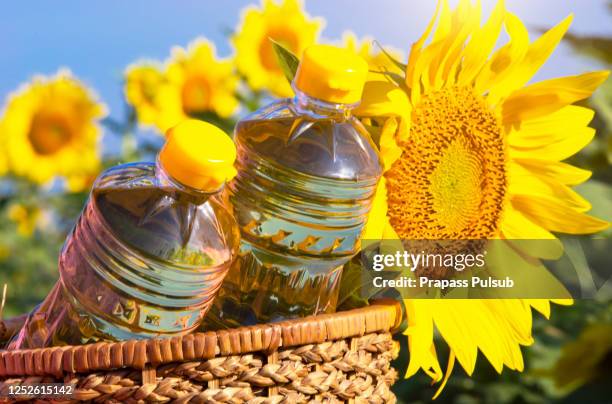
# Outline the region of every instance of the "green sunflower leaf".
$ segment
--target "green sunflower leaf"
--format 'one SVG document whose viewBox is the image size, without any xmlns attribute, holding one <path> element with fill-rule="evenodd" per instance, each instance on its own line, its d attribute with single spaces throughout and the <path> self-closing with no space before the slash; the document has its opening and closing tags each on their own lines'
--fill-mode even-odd
<svg viewBox="0 0 612 404">
<path fill-rule="evenodd" d="M 401 62 L 394 57 L 387 51 L 384 48 L 379 42 L 375 40 L 374 43 L 383 53 L 386 56 L 403 72 L 405 72 L 407 68 L 407 64 L 405 64 Z"/>
<path fill-rule="evenodd" d="M 299 63 L 299 58 L 293 53 L 288 49 L 276 41 L 271 38 L 269 38 L 272 44 L 280 66 L 285 76 L 290 83 L 292 82 L 295 76 Z"/>
</svg>

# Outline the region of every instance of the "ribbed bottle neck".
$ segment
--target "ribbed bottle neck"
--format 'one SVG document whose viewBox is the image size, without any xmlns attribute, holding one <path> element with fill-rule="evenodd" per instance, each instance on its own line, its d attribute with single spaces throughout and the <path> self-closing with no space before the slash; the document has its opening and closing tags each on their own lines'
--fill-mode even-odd
<svg viewBox="0 0 612 404">
<path fill-rule="evenodd" d="M 358 106 L 358 104 L 351 104 L 333 103 L 325 101 L 312 97 L 293 86 L 294 91 L 296 95 L 292 100 L 292 107 L 297 114 L 301 115 L 305 115 L 315 119 L 336 118 L 342 118 L 347 119 L 352 115 L 352 110 Z"/>
<path fill-rule="evenodd" d="M 221 186 L 218 190 L 211 192 L 205 192 L 183 184 L 170 176 L 168 172 L 164 168 L 160 160 L 159 156 L 157 156 L 155 164 L 155 176 L 159 186 L 166 188 L 170 188 L 183 195 L 188 196 L 191 202 L 197 204 L 201 204 L 207 201 L 212 196 L 223 190 L 225 184 Z"/>
</svg>

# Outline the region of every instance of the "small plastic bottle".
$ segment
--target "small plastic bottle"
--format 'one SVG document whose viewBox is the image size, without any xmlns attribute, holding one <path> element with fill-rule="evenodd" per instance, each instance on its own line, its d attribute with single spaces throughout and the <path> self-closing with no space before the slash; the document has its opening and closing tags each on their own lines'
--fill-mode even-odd
<svg viewBox="0 0 612 404">
<path fill-rule="evenodd" d="M 367 63 L 353 52 L 331 46 L 315 45 L 305 51 L 293 83 L 296 98 L 278 100 L 240 121 L 235 128 L 235 141 L 238 153 L 236 167 L 239 173 L 226 189 L 228 199 L 233 208 L 241 230 L 241 250 L 205 322 L 210 329 L 265 322 L 335 311 L 342 267 L 358 251 L 360 238 L 382 169 L 379 155 L 367 131 L 350 112 L 359 104 L 368 69 Z"/>
<path fill-rule="evenodd" d="M 225 182 L 234 176 L 235 147 L 231 139 L 219 129 L 202 121 L 188 120 L 168 131 L 168 138 L 155 163 L 142 162 L 117 166 L 106 171 L 96 180 L 87 203 L 71 234 L 67 238 L 59 260 L 60 279 L 45 300 L 31 313 L 22 329 L 10 345 L 11 349 L 87 343 L 102 340 L 119 340 L 184 334 L 196 328 L 209 308 L 237 252 L 240 232 L 232 215 L 217 197 Z"/>
</svg>

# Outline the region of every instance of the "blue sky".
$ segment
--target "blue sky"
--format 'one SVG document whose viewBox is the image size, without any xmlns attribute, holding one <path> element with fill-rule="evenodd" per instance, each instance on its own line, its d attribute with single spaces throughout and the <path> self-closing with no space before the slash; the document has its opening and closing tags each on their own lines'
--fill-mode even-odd
<svg viewBox="0 0 612 404">
<path fill-rule="evenodd" d="M 207 37 L 216 43 L 219 55 L 230 55 L 231 49 L 224 33 L 238 24 L 241 9 L 254 1 L 233 0 L 215 1 L 108 0 L 104 1 L 45 1 L 20 0 L 5 3 L 0 18 L 0 51 L 1 59 L 0 97 L 4 100 L 5 96 L 36 73 L 52 74 L 62 67 L 68 67 L 80 78 L 95 89 L 110 109 L 111 115 L 120 116 L 122 111 L 121 75 L 125 66 L 141 58 L 165 59 L 173 45 L 185 45 L 198 35 Z M 306 8 L 311 15 L 323 17 L 327 21 L 323 36 L 326 40 L 339 38 L 343 31 L 350 29 L 360 36 L 370 35 L 387 44 L 406 50 L 424 28 L 435 6 L 434 0 L 306 0 Z M 576 14 L 572 29 L 579 33 L 612 34 L 612 16 L 606 12 L 606 0 L 506 0 L 507 7 L 525 21 L 528 27 L 545 27 L 553 25 L 570 13 Z M 592 62 L 575 56 L 569 49 L 562 47 L 549 61 L 536 78 L 541 79 L 555 76 L 579 73 L 595 67 Z M 491 10 L 494 0 L 482 0 L 487 11 Z"/>
</svg>

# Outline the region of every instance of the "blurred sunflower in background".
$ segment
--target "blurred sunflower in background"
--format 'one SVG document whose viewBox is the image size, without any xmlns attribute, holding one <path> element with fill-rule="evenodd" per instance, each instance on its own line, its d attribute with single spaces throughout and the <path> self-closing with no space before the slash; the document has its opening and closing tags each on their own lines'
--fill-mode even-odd
<svg viewBox="0 0 612 404">
<path fill-rule="evenodd" d="M 42 218 L 42 210 L 37 206 L 26 206 L 20 203 L 14 203 L 9 206 L 7 212 L 9 219 L 17 225 L 17 231 L 21 236 L 28 237 L 32 235 L 36 229 L 41 224 Z"/>
<path fill-rule="evenodd" d="M 342 37 L 341 46 L 361 56 L 368 63 L 370 70 L 369 77 L 370 81 L 377 78 L 382 79 L 381 73 L 402 74 L 402 68 L 392 60 L 403 60 L 404 57 L 402 52 L 389 46 L 379 46 L 374 39 L 368 36 L 359 39 L 356 34 L 350 31 L 345 31 Z"/>
<path fill-rule="evenodd" d="M 178 47 L 173 48 L 169 59 L 163 68 L 154 62 L 145 62 L 133 65 L 126 70 L 124 93 L 127 103 L 134 107 L 139 123 L 146 126 L 155 125 L 163 134 L 170 127 L 187 118 L 197 118 L 216 122 L 228 118 L 236 112 L 239 104 L 235 94 L 239 81 L 230 59 L 222 59 L 217 56 L 215 46 L 208 39 L 198 38 L 185 48 Z"/>
<path fill-rule="evenodd" d="M 297 0 L 283 0 L 280 4 L 272 0 L 264 0 L 260 7 L 250 6 L 243 10 L 241 21 L 232 39 L 236 53 L 235 62 L 238 70 L 246 79 L 250 87 L 256 90 L 268 90 L 274 95 L 281 97 L 291 96 L 293 92 L 280 67 L 270 39 L 274 40 L 293 53 L 300 57 L 306 47 L 316 42 L 320 31 L 323 27 L 323 21 L 318 18 L 310 18 L 303 9 L 301 2 Z"/>
<path fill-rule="evenodd" d="M 155 62 L 145 61 L 131 65 L 127 68 L 124 75 L 125 77 L 124 96 L 128 104 L 133 106 L 138 120 L 142 125 L 149 126 L 155 125 L 159 110 L 158 93 L 159 89 L 164 83 L 163 67 Z"/>
<path fill-rule="evenodd" d="M 589 179 L 590 172 L 561 162 L 580 150 L 593 139 L 595 131 L 588 127 L 594 111 L 571 104 L 589 97 L 608 76 L 608 72 L 597 72 L 527 84 L 557 46 L 571 23 L 571 16 L 531 43 L 524 24 L 499 1 L 488 21 L 480 25 L 481 5 L 462 0 L 454 11 L 444 2 L 439 2 L 437 11 L 422 37 L 413 44 L 403 76 L 387 75 L 388 81 L 368 82 L 358 114 L 364 117 L 367 124 L 377 117 L 389 117 L 379 124 L 379 143 L 386 170 L 378 191 L 363 239 L 556 239 L 552 232 L 583 234 L 598 232 L 608 227 L 608 222 L 586 215 L 591 204 L 570 188 Z M 448 370 L 439 393 L 457 360 L 469 375 L 473 373 L 479 349 L 499 373 L 504 366 L 521 371 L 524 365 L 520 345 L 531 345 L 532 306 L 547 317 L 550 313 L 549 300 L 406 300 L 410 357 L 407 378 L 421 369 L 437 382 L 444 378 L 432 339 L 436 328 L 450 347 Z M 507 31 L 510 42 L 494 50 L 503 26 Z"/>
<path fill-rule="evenodd" d="M 557 387 L 567 391 L 572 391 L 588 383 L 596 381 L 609 381 L 612 374 L 610 367 L 610 361 L 612 357 L 612 324 L 596 323 L 587 326 L 580 334 L 576 340 L 569 343 L 562 348 L 561 356 L 551 370 L 551 374 Z"/>
<path fill-rule="evenodd" d="M 23 86 L 9 97 L 4 111 L 0 118 L 0 138 L 5 148 L 9 171 L 39 184 L 47 184 L 56 177 L 65 178 L 68 189 L 76 192 L 87 188 L 90 184 L 91 178 L 96 175 L 100 167 L 99 141 L 101 136 L 99 121 L 106 113 L 106 107 L 99 102 L 93 92 L 67 71 L 61 71 L 52 77 L 37 76 L 28 84 Z"/>
<path fill-rule="evenodd" d="M 231 116 L 237 109 L 238 101 L 234 94 L 238 84 L 238 77 L 234 74 L 232 62 L 228 59 L 221 59 L 217 57 L 214 44 L 204 38 L 198 38 L 188 45 L 187 49 L 180 47 L 173 48 L 171 57 L 167 64 L 165 74 L 166 83 L 159 88 L 159 113 L 157 126 L 164 132 L 170 127 L 189 117 L 206 118 L 206 114 L 212 112 L 223 118 Z"/>
</svg>

